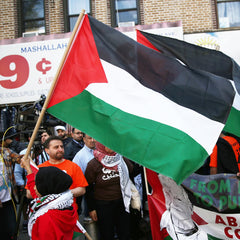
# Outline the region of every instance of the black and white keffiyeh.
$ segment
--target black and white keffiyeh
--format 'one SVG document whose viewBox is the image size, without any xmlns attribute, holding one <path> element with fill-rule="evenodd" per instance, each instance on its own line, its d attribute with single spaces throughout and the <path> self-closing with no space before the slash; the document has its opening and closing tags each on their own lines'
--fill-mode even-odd
<svg viewBox="0 0 240 240">
<path fill-rule="evenodd" d="M 68 190 L 64 192 L 59 194 L 50 194 L 43 197 L 32 200 L 29 206 L 28 212 L 29 216 L 28 227 L 28 233 L 31 238 L 32 232 L 32 228 L 38 217 L 39 217 L 46 213 L 50 210 L 55 209 L 64 209 L 72 206 L 73 202 L 73 196 L 72 191 Z"/>
</svg>

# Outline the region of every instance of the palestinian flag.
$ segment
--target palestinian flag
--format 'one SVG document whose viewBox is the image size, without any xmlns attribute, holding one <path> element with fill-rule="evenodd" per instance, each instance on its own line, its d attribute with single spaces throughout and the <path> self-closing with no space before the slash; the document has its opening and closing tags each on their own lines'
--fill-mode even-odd
<svg viewBox="0 0 240 240">
<path fill-rule="evenodd" d="M 30 161 L 30 165 L 32 172 L 36 175 L 39 169 L 36 164 L 32 161 Z"/>
<path fill-rule="evenodd" d="M 232 80 L 232 83 L 237 90 L 232 108 L 224 130 L 235 135 L 240 137 L 240 72 L 240 68 L 238 64 L 231 58 L 223 53 L 219 51 L 209 49 L 192 44 L 176 39 L 153 34 L 152 34 L 137 30 L 137 41 L 147 46 L 160 52 L 166 56 L 173 57 L 178 59 L 189 67 L 193 69 L 198 69 L 212 73 L 216 75 L 221 76 L 227 79 Z"/>
<path fill-rule="evenodd" d="M 71 239 L 74 239 L 83 234 L 87 234 L 86 230 L 84 228 L 80 223 L 81 222 L 77 221 L 75 226 L 74 229 L 73 238 Z"/>
<path fill-rule="evenodd" d="M 224 78 L 204 72 L 190 69 L 180 63 L 176 59 L 170 58 L 140 44 L 116 30 L 98 21 L 90 16 L 86 15 L 77 31 L 58 78 L 57 83 L 47 108 L 48 112 L 56 117 L 81 130 L 115 151 L 132 160 L 155 171 L 172 178 L 179 183 L 202 165 L 204 161 L 211 152 L 224 126 L 232 105 L 235 92 L 231 84 Z"/>
<path fill-rule="evenodd" d="M 182 186 L 176 184 L 172 179 L 147 169 L 147 179 L 152 188 L 152 193 L 148 195 L 149 213 L 153 240 L 164 240 L 168 239 L 179 240 L 206 240 L 239 239 L 240 206 L 237 200 L 239 193 L 239 181 L 235 175 L 231 174 L 201 175 L 193 174 L 183 181 Z"/>
</svg>

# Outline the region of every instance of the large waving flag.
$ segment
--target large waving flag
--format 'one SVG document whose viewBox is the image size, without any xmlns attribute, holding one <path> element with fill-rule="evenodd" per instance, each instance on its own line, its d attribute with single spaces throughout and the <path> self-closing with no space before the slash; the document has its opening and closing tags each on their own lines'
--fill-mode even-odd
<svg viewBox="0 0 240 240">
<path fill-rule="evenodd" d="M 58 78 L 57 83 L 47 108 L 48 112 L 56 117 L 85 132 L 110 148 L 134 161 L 155 171 L 172 178 L 179 183 L 201 166 L 203 162 L 211 152 L 225 123 L 230 111 L 235 92 L 231 84 L 224 78 L 196 70 L 192 70 L 173 59 L 140 44 L 114 29 L 98 21 L 90 16 L 86 15 L 77 31 Z"/>
<path fill-rule="evenodd" d="M 233 81 L 234 86 L 237 90 L 232 108 L 228 119 L 225 126 L 224 130 L 240 137 L 240 66 L 231 58 L 225 54 L 219 51 L 209 49 L 192 44 L 176 39 L 153 34 L 137 30 L 137 41 L 145 45 L 158 51 L 167 56 L 176 58 L 178 59 L 191 68 L 206 71 Z"/>
<path fill-rule="evenodd" d="M 238 200 L 239 196 L 239 180 L 236 175 L 230 174 L 203 175 L 193 174 L 184 181 L 181 186 L 176 184 L 173 180 L 167 177 L 147 169 L 147 177 L 152 189 L 152 194 L 148 195 L 150 221 L 151 225 L 153 240 L 164 240 L 168 239 L 179 240 L 206 240 L 239 239 L 240 205 Z M 166 236 L 166 231 L 170 235 Z"/>
</svg>

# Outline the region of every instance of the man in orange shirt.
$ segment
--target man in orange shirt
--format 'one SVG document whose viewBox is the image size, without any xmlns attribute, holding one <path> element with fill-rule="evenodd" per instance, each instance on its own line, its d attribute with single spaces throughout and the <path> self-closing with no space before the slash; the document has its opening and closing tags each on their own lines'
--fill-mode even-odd
<svg viewBox="0 0 240 240">
<path fill-rule="evenodd" d="M 44 144 L 45 150 L 46 152 L 49 156 L 49 160 L 43 163 L 38 166 L 39 168 L 44 167 L 53 166 L 58 168 L 62 170 L 72 177 L 73 182 L 71 186 L 70 185 L 70 189 L 73 194 L 74 198 L 81 196 L 85 194 L 85 187 L 89 185 L 88 184 L 80 167 L 76 164 L 70 161 L 63 158 L 64 154 L 64 149 L 62 139 L 56 136 L 52 136 L 47 139 Z M 27 190 L 27 196 L 28 198 L 32 198 L 32 197 L 29 190 Z"/>
<path fill-rule="evenodd" d="M 237 137 L 229 134 L 225 136 L 222 132 L 217 142 L 210 157 L 210 164 L 209 162 L 210 170 L 210 174 L 225 173 L 232 173 L 232 174 L 240 172 L 240 145 L 237 139 Z"/>
</svg>

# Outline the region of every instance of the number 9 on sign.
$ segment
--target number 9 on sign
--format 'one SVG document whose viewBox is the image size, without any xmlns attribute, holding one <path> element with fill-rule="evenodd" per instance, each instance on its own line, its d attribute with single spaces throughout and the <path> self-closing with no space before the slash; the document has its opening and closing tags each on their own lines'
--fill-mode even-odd
<svg viewBox="0 0 240 240">
<path fill-rule="evenodd" d="M 29 74 L 29 65 L 26 59 L 23 57 L 19 55 L 10 55 L 5 57 L 0 60 L 0 85 L 5 88 L 10 89 L 12 89 L 20 87 L 25 84 L 28 78 Z M 5 78 L 3 80 L 2 76 L 3 77 Z"/>
</svg>

